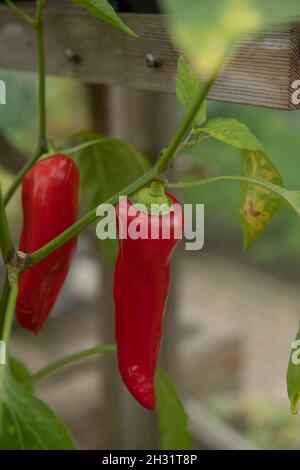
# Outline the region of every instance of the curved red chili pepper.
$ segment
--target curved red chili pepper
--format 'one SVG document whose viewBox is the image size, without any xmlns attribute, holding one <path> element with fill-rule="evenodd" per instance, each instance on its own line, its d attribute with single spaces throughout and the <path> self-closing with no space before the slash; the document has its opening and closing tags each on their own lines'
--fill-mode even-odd
<svg viewBox="0 0 300 470">
<path fill-rule="evenodd" d="M 139 212 L 139 216 L 147 219 L 149 234 L 151 225 L 159 224 L 159 239 L 129 239 L 119 240 L 119 252 L 115 270 L 114 283 L 115 317 L 115 327 L 119 368 L 123 381 L 131 393 L 142 406 L 151 410 L 155 408 L 154 379 L 162 335 L 163 318 L 169 292 L 170 276 L 170 270 L 169 261 L 173 250 L 179 240 L 174 237 L 174 229 L 179 227 L 180 236 L 182 232 L 183 216 L 181 206 L 180 210 L 168 216 L 171 238 L 162 240 L 162 223 L 165 216 L 154 216 Z M 121 225 L 126 230 L 134 217 L 127 213 L 133 203 L 126 199 L 117 206 L 117 218 L 119 234 Z M 168 196 L 173 202 L 179 204 L 176 199 L 169 195 Z"/>
<path fill-rule="evenodd" d="M 23 227 L 19 249 L 26 253 L 31 253 L 50 241 L 74 223 L 78 217 L 79 195 L 79 182 L 80 178 L 78 169 L 73 160 L 64 155 L 55 155 L 40 161 L 28 172 L 23 181 L 22 190 L 23 220 Z M 22 326 L 30 331 L 37 332 L 43 327 L 59 294 L 67 275 L 76 249 L 77 239 L 76 236 L 59 249 L 37 264 L 22 274 L 16 308 L 17 319 Z"/>
</svg>

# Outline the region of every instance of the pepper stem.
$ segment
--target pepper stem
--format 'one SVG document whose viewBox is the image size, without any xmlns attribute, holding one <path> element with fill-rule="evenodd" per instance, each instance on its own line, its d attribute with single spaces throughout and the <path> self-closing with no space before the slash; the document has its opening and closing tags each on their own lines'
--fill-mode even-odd
<svg viewBox="0 0 300 470">
<path fill-rule="evenodd" d="M 129 198 L 136 204 L 140 204 L 145 206 L 148 214 L 157 215 L 167 213 L 172 203 L 169 199 L 164 190 L 164 185 L 160 182 L 154 179 L 150 185 L 139 190 Z"/>
<path fill-rule="evenodd" d="M 48 148 L 48 153 L 49 155 L 53 155 L 57 154 L 58 151 L 53 140 L 48 140 L 47 146 Z"/>
<path fill-rule="evenodd" d="M 150 195 L 154 198 L 160 198 L 164 197 L 164 185 L 158 181 L 153 181 L 150 186 Z"/>
</svg>

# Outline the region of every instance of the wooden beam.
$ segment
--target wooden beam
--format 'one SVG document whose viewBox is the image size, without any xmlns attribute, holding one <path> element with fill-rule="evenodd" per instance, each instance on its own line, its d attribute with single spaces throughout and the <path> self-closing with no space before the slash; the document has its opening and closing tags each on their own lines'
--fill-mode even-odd
<svg viewBox="0 0 300 470">
<path fill-rule="evenodd" d="M 69 76 L 91 83 L 117 85 L 139 89 L 175 93 L 176 62 L 178 55 L 169 39 L 163 15 L 123 14 L 124 19 L 139 35 L 138 39 L 132 38 L 108 25 L 90 16 L 87 12 L 66 0 L 53 0 L 47 4 L 47 13 L 45 39 L 47 50 L 47 70 L 49 74 Z M 211 99 L 283 109 L 299 109 L 299 104 L 292 104 L 292 82 L 299 77 L 299 51 L 300 35 L 298 26 L 290 26 L 262 34 L 258 37 L 246 36 L 236 49 L 228 66 L 218 79 L 209 96 Z M 0 66 L 10 68 L 32 71 L 36 71 L 35 43 L 34 32 L 6 6 L 0 4 Z M 151 54 L 159 60 L 159 67 L 148 67 L 146 61 L 147 54 Z M 27 7 L 32 10 L 33 2 L 26 2 Z"/>
</svg>

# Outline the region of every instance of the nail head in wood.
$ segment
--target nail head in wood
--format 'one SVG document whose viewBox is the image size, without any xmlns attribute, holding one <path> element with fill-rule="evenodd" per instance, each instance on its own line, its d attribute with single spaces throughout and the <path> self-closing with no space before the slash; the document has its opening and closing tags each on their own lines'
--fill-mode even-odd
<svg viewBox="0 0 300 470">
<path fill-rule="evenodd" d="M 160 64 L 159 58 L 153 54 L 151 53 L 147 53 L 145 57 L 145 61 L 147 66 L 151 68 L 154 68 L 159 66 Z"/>
<path fill-rule="evenodd" d="M 80 59 L 78 54 L 72 49 L 71 48 L 67 48 L 65 51 L 65 57 L 68 61 L 73 62 L 79 62 Z"/>
</svg>

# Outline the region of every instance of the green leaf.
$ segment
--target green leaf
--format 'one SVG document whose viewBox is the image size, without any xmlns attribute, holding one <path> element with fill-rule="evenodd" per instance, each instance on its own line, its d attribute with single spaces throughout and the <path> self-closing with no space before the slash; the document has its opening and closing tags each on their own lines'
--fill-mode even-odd
<svg viewBox="0 0 300 470">
<path fill-rule="evenodd" d="M 241 149 L 256 150 L 263 150 L 263 145 L 248 128 L 246 125 L 234 119 L 230 118 L 217 117 L 208 121 L 203 129 L 206 133 L 218 140 L 219 140 L 227 144 Z"/>
<path fill-rule="evenodd" d="M 210 1 L 200 0 L 161 0 L 162 6 L 169 15 L 168 17 L 173 38 L 179 48 L 200 73 L 205 72 L 209 77 L 223 63 L 237 37 L 242 33 L 257 32 L 281 23 L 289 22 L 292 16 L 299 14 L 300 10 L 299 2 L 292 0 L 238 0 L 214 0 Z"/>
<path fill-rule="evenodd" d="M 188 419 L 180 399 L 175 389 L 167 375 L 160 369 L 158 369 L 156 377 L 156 395 L 158 404 L 157 409 L 157 413 L 160 436 L 160 446 L 162 450 L 192 450 L 192 439 L 188 429 Z"/>
<path fill-rule="evenodd" d="M 31 375 L 27 367 L 20 360 L 13 357 L 10 357 L 10 369 L 12 376 L 17 383 L 21 384 L 25 382 L 30 376 Z M 32 393 L 32 389 L 31 385 L 27 385 L 26 388 L 28 392 Z"/>
<path fill-rule="evenodd" d="M 184 57 L 180 56 L 177 63 L 176 91 L 176 95 L 178 100 L 182 105 L 184 109 L 188 112 L 193 106 L 201 90 L 201 85 L 200 81 L 198 77 L 193 70 L 186 61 Z M 202 124 L 206 119 L 207 104 L 205 100 L 199 110 L 193 122 L 193 126 L 198 126 Z"/>
<path fill-rule="evenodd" d="M 280 208 L 282 203 L 281 199 L 273 193 L 264 188 L 257 186 L 252 183 L 241 183 L 240 210 L 240 219 L 244 240 L 244 248 L 246 249 L 259 235 L 264 229 L 266 225 L 274 215 Z M 244 150 L 242 154 L 242 175 L 270 182 L 276 186 L 283 187 L 283 180 L 273 164 L 265 154 L 259 151 L 248 151 Z"/>
<path fill-rule="evenodd" d="M 72 137 L 70 145 L 75 145 L 101 138 L 101 142 L 95 145 L 87 147 L 74 153 L 74 159 L 80 169 L 81 179 L 82 198 L 87 209 L 90 210 L 96 207 L 110 197 L 134 181 L 149 169 L 149 164 L 147 160 L 141 152 L 128 142 L 104 136 L 89 130 L 79 132 Z M 111 262 L 115 261 L 117 254 L 117 240 L 106 239 L 100 241 L 105 254 Z"/>
<path fill-rule="evenodd" d="M 80 6 L 84 8 L 95 17 L 106 22 L 128 34 L 132 36 L 137 37 L 137 36 L 131 28 L 123 22 L 123 20 L 118 16 L 113 8 L 107 0 L 73 0 L 73 2 Z"/>
<path fill-rule="evenodd" d="M 297 415 L 300 401 L 300 330 L 299 330 L 294 341 L 293 342 L 291 348 L 291 352 L 288 366 L 287 375 L 287 387 L 288 395 L 291 405 L 291 412 Z"/>
<path fill-rule="evenodd" d="M 4 366 L 0 366 L 0 374 L 4 382 L 4 390 L 2 398 L 2 407 L 0 415 L 0 450 L 71 450 L 75 449 L 73 440 L 68 430 L 49 408 L 41 401 L 34 397 L 14 380 L 9 370 L 8 365 Z"/>
</svg>

